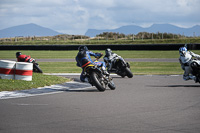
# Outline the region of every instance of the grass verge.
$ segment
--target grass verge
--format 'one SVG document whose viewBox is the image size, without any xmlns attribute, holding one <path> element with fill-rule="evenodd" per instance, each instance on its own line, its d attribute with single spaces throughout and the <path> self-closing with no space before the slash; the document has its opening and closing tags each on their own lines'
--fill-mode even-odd
<svg viewBox="0 0 200 133">
<path fill-rule="evenodd" d="M 131 70 L 134 74 L 139 75 L 163 75 L 161 74 L 165 75 L 178 74 L 182 74 L 183 72 L 180 66 L 179 62 L 130 62 Z M 75 62 L 40 62 L 40 66 L 44 73 L 81 73 L 82 69 L 79 67 L 77 67 Z"/>
<path fill-rule="evenodd" d="M 179 53 L 178 49 L 177 51 L 138 51 L 132 50 L 128 51 L 122 50 L 123 51 L 118 50 L 120 51 L 114 51 L 112 52 L 116 53 L 124 58 L 177 58 L 179 57 Z M 55 59 L 66 58 L 70 58 L 75 59 L 76 56 L 78 52 L 78 50 L 70 51 L 35 51 L 21 50 L 22 54 L 30 55 L 32 58 L 39 59 Z M 17 51 L 15 50 L 11 50 L 7 51 L 0 51 L 0 59 L 14 59 L 16 58 L 15 55 Z M 104 54 L 105 56 L 105 51 L 100 50 L 102 51 L 93 50 L 93 52 L 100 52 Z M 199 54 L 200 54 L 200 50 L 193 50 L 194 53 Z"/>
<path fill-rule="evenodd" d="M 0 91 L 8 91 L 23 90 L 27 89 L 36 88 L 40 87 L 47 86 L 55 84 L 58 84 L 70 81 L 71 80 L 63 77 L 54 76 L 50 75 L 46 75 L 35 73 L 33 73 L 32 81 L 16 80 L 0 79 Z"/>
<path fill-rule="evenodd" d="M 179 63 L 177 62 L 132 62 L 130 63 L 132 72 L 136 75 L 176 75 L 183 74 L 183 70 L 181 68 Z"/>
</svg>

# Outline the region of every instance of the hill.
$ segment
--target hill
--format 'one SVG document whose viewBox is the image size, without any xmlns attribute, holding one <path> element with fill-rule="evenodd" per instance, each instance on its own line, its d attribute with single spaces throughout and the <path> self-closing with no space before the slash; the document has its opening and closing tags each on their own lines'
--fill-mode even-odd
<svg viewBox="0 0 200 133">
<path fill-rule="evenodd" d="M 195 36 L 200 36 L 200 26 L 198 25 L 194 26 L 190 28 L 183 28 L 179 27 L 169 24 L 153 24 L 152 26 L 145 28 L 138 26 L 133 25 L 123 26 L 119 28 L 115 29 L 108 29 L 102 30 L 92 29 L 88 29 L 86 33 L 84 34 L 87 36 L 94 37 L 99 34 L 105 32 L 114 32 L 123 33 L 127 35 L 130 34 L 135 34 L 135 35 L 141 32 L 158 33 L 156 32 L 165 33 L 170 33 L 183 35 L 184 34 L 186 36 L 194 36 L 195 33 Z"/>
<path fill-rule="evenodd" d="M 26 24 L 12 27 L 0 30 L 0 38 L 12 37 L 21 36 L 27 37 L 28 36 L 52 36 L 60 34 L 62 34 L 62 33 L 57 32 L 48 28 L 43 27 L 32 23 L 28 24 Z"/>
</svg>

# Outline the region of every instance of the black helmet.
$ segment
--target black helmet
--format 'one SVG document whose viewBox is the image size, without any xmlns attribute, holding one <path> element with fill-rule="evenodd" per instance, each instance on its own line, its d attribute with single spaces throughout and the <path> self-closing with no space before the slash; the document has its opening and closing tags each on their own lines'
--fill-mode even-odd
<svg viewBox="0 0 200 133">
<path fill-rule="evenodd" d="M 105 52 L 107 56 L 111 56 L 112 50 L 109 48 L 108 47 L 105 51 Z"/>
<path fill-rule="evenodd" d="M 80 51 L 78 52 L 83 51 L 88 51 L 88 50 L 87 46 L 83 45 L 82 45 L 80 46 L 79 46 L 78 50 Z"/>
<path fill-rule="evenodd" d="M 16 58 L 19 58 L 17 57 L 21 55 L 21 52 L 16 52 Z"/>
</svg>

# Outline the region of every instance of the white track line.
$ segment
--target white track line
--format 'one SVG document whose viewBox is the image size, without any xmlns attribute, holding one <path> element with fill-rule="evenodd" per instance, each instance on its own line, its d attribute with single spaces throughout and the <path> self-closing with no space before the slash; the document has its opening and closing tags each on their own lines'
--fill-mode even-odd
<svg viewBox="0 0 200 133">
<path fill-rule="evenodd" d="M 66 91 L 83 90 L 85 90 L 92 87 L 89 83 L 85 83 L 73 81 L 69 82 L 67 82 L 63 84 L 60 84 L 48 86 L 36 88 L 31 89 L 27 90 L 13 91 L 4 91 L 0 92 L 0 99 L 8 99 L 12 98 L 27 97 L 41 95 L 51 94 L 60 93 Z"/>
</svg>

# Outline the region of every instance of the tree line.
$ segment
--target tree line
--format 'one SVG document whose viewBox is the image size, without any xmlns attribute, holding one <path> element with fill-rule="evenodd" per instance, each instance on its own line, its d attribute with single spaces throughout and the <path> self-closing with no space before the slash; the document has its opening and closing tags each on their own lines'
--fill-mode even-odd
<svg viewBox="0 0 200 133">
<path fill-rule="evenodd" d="M 97 35 L 93 38 L 88 37 L 90 36 L 80 35 L 72 35 L 64 34 L 53 36 L 43 36 L 45 37 L 30 36 L 26 37 L 20 36 L 8 38 L 0 38 L 0 42 L 13 42 L 28 41 L 32 41 L 30 42 L 37 41 L 45 41 L 49 42 L 49 41 L 53 42 L 58 41 L 64 41 L 62 42 L 68 41 L 72 41 L 77 40 L 75 41 L 94 40 L 124 40 L 122 39 L 131 40 L 135 40 L 152 39 L 175 39 L 190 38 L 183 35 L 177 34 L 167 33 L 163 33 L 157 32 L 157 33 L 139 32 L 139 33 L 135 35 L 136 34 L 129 34 L 127 35 L 123 33 L 109 32 L 104 32 Z"/>
<path fill-rule="evenodd" d="M 185 38 L 186 36 L 178 34 L 168 33 L 162 33 L 158 32 L 156 33 L 140 32 L 137 34 L 136 35 L 132 34 L 125 35 L 124 33 L 107 32 L 102 32 L 104 33 L 101 33 L 97 35 L 96 34 L 96 38 L 105 39 L 111 39 L 115 40 L 120 39 L 134 39 L 132 40 L 137 39 L 176 39 Z"/>
</svg>

